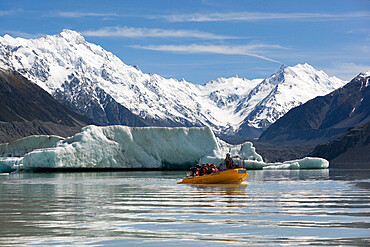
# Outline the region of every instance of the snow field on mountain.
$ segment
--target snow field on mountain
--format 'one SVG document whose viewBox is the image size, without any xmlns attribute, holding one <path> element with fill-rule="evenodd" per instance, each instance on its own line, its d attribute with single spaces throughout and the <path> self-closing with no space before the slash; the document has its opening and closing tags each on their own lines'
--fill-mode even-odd
<svg viewBox="0 0 370 247">
<path fill-rule="evenodd" d="M 168 120 L 176 123 L 180 126 L 187 125 L 198 126 L 203 125 L 210 126 L 215 133 L 221 133 L 227 129 L 230 133 L 238 131 L 239 126 L 245 122 L 256 128 L 266 128 L 292 108 L 297 106 L 319 95 L 324 95 L 343 85 L 344 82 L 334 77 L 330 77 L 322 71 L 318 71 L 308 64 L 299 64 L 293 67 L 282 66 L 276 73 L 265 79 L 248 80 L 243 78 L 234 77 L 228 78 L 219 78 L 204 85 L 196 85 L 183 80 L 179 81 L 173 78 L 167 79 L 155 74 L 146 74 L 135 67 L 126 65 L 116 56 L 97 45 L 87 42 L 82 35 L 77 32 L 69 30 L 63 30 L 60 34 L 34 39 L 11 38 L 8 34 L 0 38 L 0 64 L 7 62 L 7 66 L 18 71 L 24 76 L 34 82 L 53 95 L 58 90 L 65 92 L 72 96 L 67 99 L 79 109 L 85 109 L 90 104 L 78 105 L 78 98 L 83 92 L 91 94 L 89 98 L 100 102 L 95 89 L 100 88 L 118 102 L 140 117 L 159 120 Z M 77 88 L 71 88 L 68 83 L 75 79 L 81 83 Z"/>
<path fill-rule="evenodd" d="M 198 85 L 198 96 L 200 99 L 202 106 L 209 111 L 218 126 L 227 127 L 237 127 L 240 122 L 245 118 L 246 112 L 236 111 L 240 100 L 248 96 L 249 92 L 257 85 L 262 81 L 262 79 L 248 80 L 243 78 L 235 77 L 229 78 L 218 78 L 217 80 L 208 82 L 204 85 Z M 250 104 L 254 104 L 251 101 Z M 251 107 L 248 107 L 249 110 Z"/>
<path fill-rule="evenodd" d="M 291 109 L 300 105 L 317 96 L 322 96 L 344 85 L 343 81 L 334 77 L 330 77 L 322 71 L 318 71 L 308 64 L 299 64 L 293 67 L 282 66 L 276 73 L 260 84 L 266 88 L 260 91 L 271 91 L 256 105 L 255 109 L 248 117 L 250 125 L 259 128 L 264 127 L 268 127 L 269 124 L 273 123 Z"/>
</svg>

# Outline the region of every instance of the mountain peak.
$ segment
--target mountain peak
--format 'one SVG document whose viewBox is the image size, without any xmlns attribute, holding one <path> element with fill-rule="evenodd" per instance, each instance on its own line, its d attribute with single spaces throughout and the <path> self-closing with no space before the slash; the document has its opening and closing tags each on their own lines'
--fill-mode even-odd
<svg viewBox="0 0 370 247">
<path fill-rule="evenodd" d="M 280 80 L 281 82 L 283 78 L 286 78 L 291 77 L 291 79 L 298 78 L 302 79 L 300 80 L 302 81 L 313 80 L 317 82 L 318 82 L 320 77 L 322 81 L 323 80 L 329 80 L 329 78 L 334 80 L 335 81 L 340 81 L 339 79 L 335 77 L 331 77 L 321 70 L 318 70 L 311 65 L 307 63 L 302 64 L 298 63 L 297 65 L 291 66 L 282 65 L 270 78 L 275 78 Z"/>
<path fill-rule="evenodd" d="M 359 77 L 369 77 L 370 75 L 370 70 L 368 70 L 368 71 L 360 73 L 358 76 Z"/>
<path fill-rule="evenodd" d="M 287 74 L 297 73 L 300 71 L 310 72 L 310 73 L 314 72 L 314 73 L 318 71 L 315 68 L 308 64 L 307 63 L 303 64 L 297 63 L 299 64 L 297 64 L 293 66 L 288 66 L 284 64 L 279 68 L 275 74 L 275 75 L 284 74 L 284 75 Z"/>
<path fill-rule="evenodd" d="M 85 40 L 82 34 L 76 31 L 65 29 L 64 29 L 58 34 L 54 36 L 59 37 L 60 37 L 65 39 L 66 41 L 71 42 L 77 42 L 82 43 L 80 42 L 85 42 Z"/>
<path fill-rule="evenodd" d="M 15 39 L 14 38 L 8 34 L 5 34 L 2 38 L 5 40 L 11 41 Z"/>
<path fill-rule="evenodd" d="M 300 63 L 299 63 L 296 65 L 292 67 L 298 68 L 313 69 L 314 69 L 314 67 L 307 63 L 302 64 Z"/>
<path fill-rule="evenodd" d="M 284 64 L 282 64 L 280 68 L 279 67 L 278 71 L 283 70 L 288 67 L 289 66 L 287 66 Z"/>
<path fill-rule="evenodd" d="M 300 70 L 313 71 L 317 71 L 314 67 L 307 63 L 302 64 L 300 63 L 297 64 L 293 66 L 288 66 L 284 64 L 277 70 L 276 74 L 283 72 L 287 72 L 289 70 L 287 69 L 294 70 Z"/>
</svg>

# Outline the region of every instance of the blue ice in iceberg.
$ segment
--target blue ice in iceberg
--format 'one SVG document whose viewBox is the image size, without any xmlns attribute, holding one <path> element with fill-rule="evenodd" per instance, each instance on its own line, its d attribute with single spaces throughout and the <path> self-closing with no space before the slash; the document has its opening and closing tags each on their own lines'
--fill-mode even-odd
<svg viewBox="0 0 370 247">
<path fill-rule="evenodd" d="M 0 173 L 8 173 L 19 169 L 23 169 L 22 160 L 24 159 L 21 157 L 0 157 Z"/>
</svg>

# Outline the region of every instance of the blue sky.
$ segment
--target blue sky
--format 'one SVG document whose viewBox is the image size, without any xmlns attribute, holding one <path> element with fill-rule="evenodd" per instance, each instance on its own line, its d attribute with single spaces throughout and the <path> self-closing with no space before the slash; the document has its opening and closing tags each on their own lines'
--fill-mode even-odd
<svg viewBox="0 0 370 247">
<path fill-rule="evenodd" d="M 370 0 L 329 0 L 311 1 L 247 0 L 233 1 L 203 0 L 121 1 L 90 1 L 86 0 L 68 1 L 0 0 L 0 36 L 8 34 L 14 37 L 35 38 L 45 35 L 54 35 L 65 29 L 71 29 L 82 33 L 87 41 L 97 44 L 116 55 L 126 64 L 139 66 L 144 73 L 152 72 L 168 78 L 172 77 L 202 84 L 213 79 L 238 75 L 249 79 L 264 78 L 272 74 L 283 64 L 293 66 L 298 63 L 308 63 L 317 68 L 342 79 L 349 80 L 359 73 L 370 69 Z"/>
</svg>

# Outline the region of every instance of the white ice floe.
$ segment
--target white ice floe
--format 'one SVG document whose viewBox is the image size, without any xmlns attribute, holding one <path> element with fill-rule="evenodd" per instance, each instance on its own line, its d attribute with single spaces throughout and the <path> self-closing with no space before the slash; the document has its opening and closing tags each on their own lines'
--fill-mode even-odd
<svg viewBox="0 0 370 247">
<path fill-rule="evenodd" d="M 37 149 L 25 146 L 25 141 L 17 143 L 22 146 L 21 150 L 31 150 L 22 157 L 0 158 L 0 165 L 4 165 L 4 170 L 10 167 L 14 169 L 21 167 L 25 169 L 54 168 L 123 168 L 146 169 L 184 169 L 199 163 L 213 163 L 217 165 L 223 161 L 226 153 L 231 153 L 232 156 L 240 156 L 244 161 L 247 169 L 317 169 L 328 168 L 329 162 L 320 158 L 306 158 L 299 160 L 288 161 L 281 163 L 265 163 L 262 158 L 255 150 L 252 143 L 248 142 L 238 145 L 231 145 L 217 139 L 209 127 L 177 128 L 109 126 L 104 127 L 92 126 L 87 126 L 79 133 L 72 137 L 61 140 L 51 147 L 41 147 Z M 29 141 L 30 145 L 35 145 L 35 142 Z M 21 149 L 13 144 L 15 150 Z"/>
<path fill-rule="evenodd" d="M 17 157 L 24 156 L 25 154 L 30 152 L 36 149 L 54 147 L 58 141 L 65 139 L 62 137 L 51 135 L 33 135 L 35 136 L 31 136 L 20 139 L 13 142 L 0 144 L 0 157 Z"/>
<path fill-rule="evenodd" d="M 267 164 L 261 169 L 324 169 L 329 168 L 329 162 L 326 160 L 322 158 L 310 157 L 305 157 L 305 158 L 297 160 L 287 161 L 280 163 L 273 163 Z"/>
<path fill-rule="evenodd" d="M 0 157 L 0 173 L 9 173 L 9 172 L 23 168 L 23 163 L 22 165 L 23 158 L 21 157 Z"/>
</svg>

